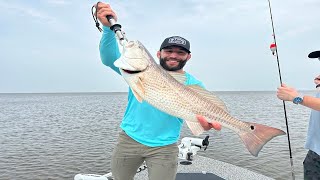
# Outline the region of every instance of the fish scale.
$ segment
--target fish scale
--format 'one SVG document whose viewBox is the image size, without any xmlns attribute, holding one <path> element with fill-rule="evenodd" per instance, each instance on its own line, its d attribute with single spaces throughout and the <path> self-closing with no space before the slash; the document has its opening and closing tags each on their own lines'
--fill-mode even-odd
<svg viewBox="0 0 320 180">
<path fill-rule="evenodd" d="M 176 87 L 181 83 L 175 84 L 170 81 L 174 81 L 171 76 L 166 76 L 161 74 L 161 69 L 157 66 L 151 66 L 147 72 L 151 72 L 150 75 L 146 75 L 147 78 L 144 78 L 144 83 L 146 92 L 152 92 L 155 94 L 147 94 L 141 97 L 144 99 L 150 104 L 158 107 L 158 109 L 183 119 L 191 120 L 193 122 L 197 122 L 196 115 L 201 114 L 206 117 L 209 118 L 208 121 L 212 122 L 212 120 L 218 121 L 224 126 L 237 132 L 239 128 L 244 126 L 247 128 L 241 128 L 244 129 L 250 130 L 248 125 L 232 117 L 225 112 L 220 108 L 214 104 L 210 104 L 206 99 L 200 96 L 196 93 L 189 89 L 185 86 L 178 86 L 181 88 L 176 88 L 172 89 L 171 87 Z M 168 109 L 167 103 L 171 105 Z M 161 77 L 161 80 L 158 78 Z M 180 95 L 183 94 L 183 96 Z"/>
</svg>

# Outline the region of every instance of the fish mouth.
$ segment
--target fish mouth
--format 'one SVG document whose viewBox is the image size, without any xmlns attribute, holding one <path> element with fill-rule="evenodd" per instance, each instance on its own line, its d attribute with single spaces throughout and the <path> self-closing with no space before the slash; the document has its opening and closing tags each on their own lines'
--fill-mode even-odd
<svg viewBox="0 0 320 180">
<path fill-rule="evenodd" d="M 123 58 L 120 58 L 114 62 L 114 65 L 120 69 L 121 70 L 129 74 L 135 74 L 141 71 L 136 68 L 132 66 Z"/>
<path fill-rule="evenodd" d="M 120 69 L 123 73 L 130 74 L 137 74 L 143 71 L 144 69 L 143 70 L 135 67 L 129 64 L 125 59 L 126 58 L 120 58 L 114 62 L 114 65 Z"/>
<path fill-rule="evenodd" d="M 136 74 L 141 72 L 143 71 L 136 71 L 138 70 L 135 71 L 123 69 L 121 69 L 122 71 L 128 74 Z"/>
</svg>

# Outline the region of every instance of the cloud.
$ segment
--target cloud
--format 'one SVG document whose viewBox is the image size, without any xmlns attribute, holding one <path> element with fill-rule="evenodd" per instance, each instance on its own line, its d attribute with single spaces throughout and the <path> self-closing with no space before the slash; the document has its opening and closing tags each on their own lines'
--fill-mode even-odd
<svg viewBox="0 0 320 180">
<path fill-rule="evenodd" d="M 174 1 L 170 0 L 156 1 L 129 1 L 107 0 L 117 13 L 119 21 L 129 40 L 140 40 L 154 56 L 162 40 L 170 35 L 180 35 L 190 40 L 192 45 L 192 59 L 187 66 L 187 70 L 205 83 L 208 88 L 217 90 L 250 89 L 274 90 L 273 78 L 278 83 L 276 64 L 269 50 L 269 46 L 272 41 L 272 33 L 268 5 L 268 1 L 244 0 L 239 1 L 225 0 L 192 0 Z M 12 81 L 17 84 L 15 91 L 24 91 L 19 87 L 20 82 L 21 70 L 28 74 L 25 78 L 30 85 L 29 89 L 34 89 L 32 79 L 43 73 L 45 77 L 55 77 L 57 72 L 63 76 L 69 76 L 69 69 L 74 69 L 78 72 L 83 69 L 91 68 L 93 73 L 97 73 L 97 77 L 89 73 L 85 77 L 79 76 L 75 80 L 80 79 L 84 81 L 74 84 L 73 91 L 84 91 L 88 90 L 81 83 L 91 83 L 90 79 L 101 79 L 105 82 L 116 83 L 111 87 L 106 87 L 104 83 L 98 83 L 92 86 L 102 89 L 113 91 L 121 89 L 127 91 L 127 86 L 119 83 L 115 80 L 113 75 L 106 75 L 105 67 L 101 64 L 97 47 L 101 36 L 95 28 L 90 12 L 92 5 L 98 1 L 55 0 L 35 1 L 26 1 L 20 0 L 12 1 L 0 0 L 0 24 L 4 27 L 0 29 L 3 38 L 0 45 L 5 49 L 1 56 L 0 66 L 17 73 L 8 84 L 4 84 L 3 87 L 8 87 Z M 311 87 L 304 78 L 311 75 L 311 79 L 318 71 L 317 66 L 305 60 L 309 51 L 319 49 L 319 44 L 315 40 L 319 31 L 318 14 L 319 0 L 290 1 L 286 0 L 281 1 L 271 0 L 278 43 L 281 54 L 281 62 L 284 66 L 284 76 L 291 77 L 295 75 L 294 69 L 307 69 L 305 77 L 290 78 L 295 83 L 300 83 L 300 87 Z M 38 91 L 44 91 L 56 86 L 64 88 L 59 79 L 53 79 L 53 86 L 46 87 L 46 83 L 40 83 Z M 237 77 L 239 81 L 231 81 L 239 84 L 228 83 L 232 77 Z M 6 77 L 9 71 L 0 71 L 2 77 Z M 244 81 L 250 82 L 251 88 L 240 83 Z M 55 33 L 63 30 L 68 33 Z M 61 72 L 61 67 L 65 67 L 65 71 Z M 30 68 L 25 69 L 25 62 Z M 21 62 L 21 59 L 29 60 Z M 107 68 L 108 73 L 112 71 Z M 17 51 L 17 47 L 22 49 Z"/>
<path fill-rule="evenodd" d="M 56 18 L 42 11 L 32 7 L 30 7 L 24 4 L 20 3 L 12 3 L 0 2 L 0 8 L 2 9 L 1 13 L 3 13 L 10 18 L 17 18 L 21 19 L 22 18 L 26 21 L 30 21 L 34 23 L 39 23 L 45 25 L 54 30 L 59 32 L 63 32 L 68 31 L 68 27 L 62 23 Z M 9 16 L 7 15 L 10 14 Z"/>
<path fill-rule="evenodd" d="M 0 8 L 5 11 L 12 13 L 15 13 L 15 15 L 24 16 L 28 16 L 39 19 L 52 21 L 54 18 L 47 15 L 46 14 L 35 9 L 21 4 L 16 4 L 10 3 L 0 2 Z"/>
<path fill-rule="evenodd" d="M 72 3 L 70 1 L 60 0 L 50 0 L 46 1 L 50 4 L 55 5 L 68 5 Z"/>
<path fill-rule="evenodd" d="M 319 12 L 318 8 L 320 5 L 320 1 L 316 0 L 308 0 L 304 1 L 290 1 L 290 4 L 286 1 L 277 1 L 271 2 L 272 11 L 275 27 L 281 30 L 281 36 L 283 39 L 287 39 L 299 36 L 304 33 L 307 33 L 311 31 L 315 30 L 319 31 L 320 26 L 317 22 L 319 18 Z"/>
</svg>

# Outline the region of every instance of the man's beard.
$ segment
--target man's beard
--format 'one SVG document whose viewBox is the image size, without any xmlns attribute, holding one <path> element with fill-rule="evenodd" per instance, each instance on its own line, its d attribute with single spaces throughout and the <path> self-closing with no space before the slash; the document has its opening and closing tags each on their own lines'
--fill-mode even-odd
<svg viewBox="0 0 320 180">
<path fill-rule="evenodd" d="M 187 59 L 183 60 L 177 60 L 178 64 L 178 65 L 174 67 L 170 67 L 165 63 L 170 60 L 167 58 L 161 58 L 160 56 L 160 64 L 165 70 L 170 71 L 174 71 L 181 70 L 185 65 L 187 61 Z"/>
</svg>

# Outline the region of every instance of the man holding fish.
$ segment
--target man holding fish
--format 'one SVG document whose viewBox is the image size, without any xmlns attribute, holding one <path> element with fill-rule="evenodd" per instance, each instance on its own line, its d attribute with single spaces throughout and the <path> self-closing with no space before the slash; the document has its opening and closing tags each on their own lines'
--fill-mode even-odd
<svg viewBox="0 0 320 180">
<path fill-rule="evenodd" d="M 111 170 L 113 175 L 116 180 L 132 180 L 137 170 L 142 163 L 146 161 L 148 168 L 149 180 L 174 180 L 176 175 L 178 158 L 177 160 L 178 150 L 177 143 L 183 122 L 182 119 L 172 116 L 159 110 L 146 102 L 140 103 L 135 97 L 131 89 L 129 89 L 128 98 L 128 104 L 121 125 L 122 130 L 119 135 L 117 143 L 112 155 Z M 189 41 L 179 36 L 174 36 L 164 40 L 157 54 L 161 65 L 165 70 L 175 72 L 181 74 L 181 78 L 185 80 L 186 85 L 192 84 L 202 86 L 202 83 L 186 72 L 183 71 L 183 67 L 191 57 Z M 120 70 L 113 64 L 120 56 L 118 45 L 115 35 L 110 29 L 110 24 L 105 16 L 110 15 L 117 21 L 117 15 L 108 4 L 99 2 L 96 7 L 98 20 L 104 25 L 102 38 L 100 42 L 100 53 L 103 64 L 109 67 L 120 75 Z M 205 131 L 213 128 L 220 131 L 221 125 L 215 122 L 209 123 L 200 115 L 196 117 Z"/>
<path fill-rule="evenodd" d="M 285 134 L 282 130 L 256 123 L 241 121 L 229 114 L 224 102 L 203 87 L 202 83 L 183 70 L 184 65 L 191 57 L 189 41 L 179 36 L 173 36 L 165 39 L 161 45 L 156 57 L 161 61 L 159 66 L 145 47 L 138 41 L 127 41 L 121 44 L 123 48 L 120 59 L 120 54 L 116 38 L 113 32 L 107 27 L 111 26 L 106 17 L 108 15 L 112 16 L 116 20 L 117 16 L 108 4 L 98 3 L 96 6 L 97 17 L 104 26 L 103 28 L 104 32 L 100 43 L 100 54 L 103 63 L 122 76 L 130 87 L 128 95 L 128 105 L 121 124 L 122 131 L 119 136 L 118 141 L 113 153 L 111 166 L 112 172 L 117 180 L 133 179 L 137 169 L 145 160 L 148 167 L 149 179 L 154 180 L 162 179 L 171 180 L 175 179 L 177 168 L 177 162 L 178 148 L 176 143 L 179 139 L 180 131 L 184 120 L 194 135 L 199 135 L 205 131 L 213 128 L 219 130 L 223 126 L 232 130 L 237 133 L 248 150 L 253 156 L 257 156 L 264 145 L 274 137 Z"/>
</svg>

